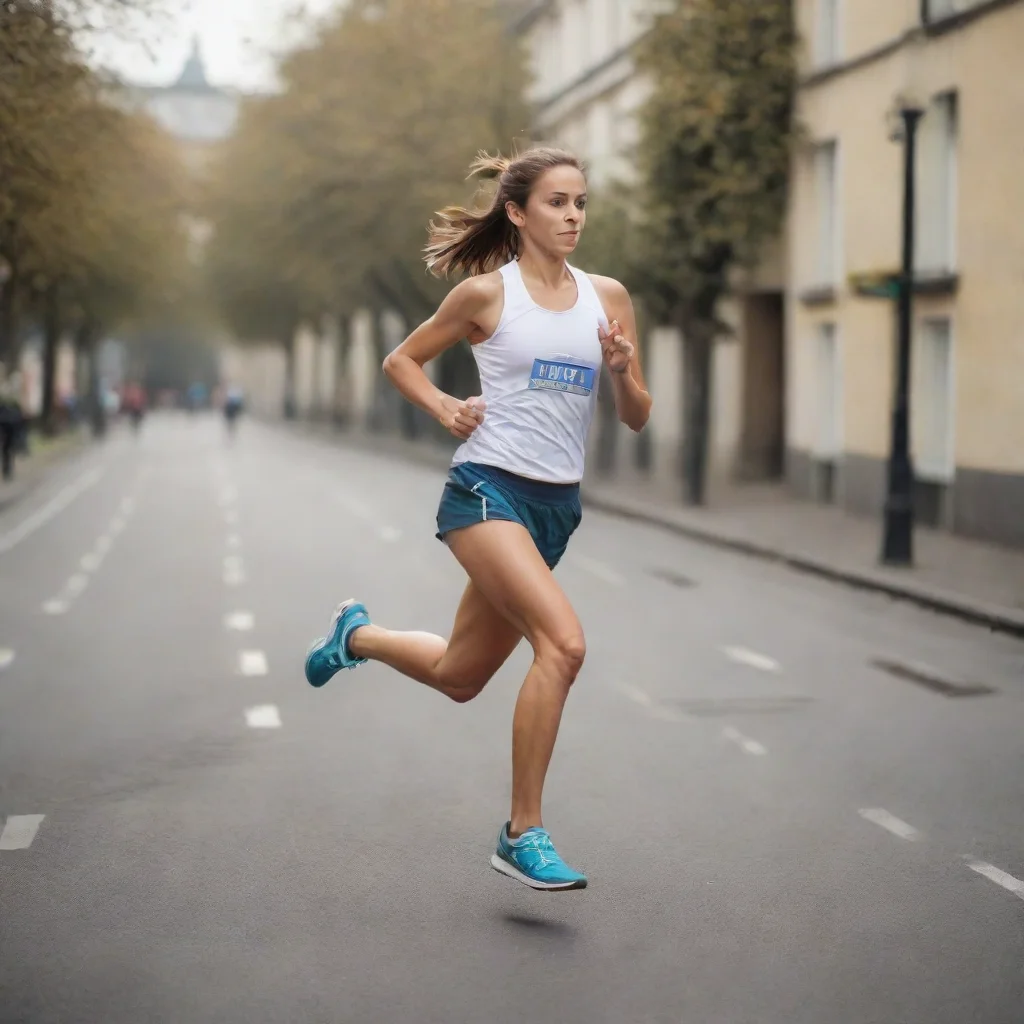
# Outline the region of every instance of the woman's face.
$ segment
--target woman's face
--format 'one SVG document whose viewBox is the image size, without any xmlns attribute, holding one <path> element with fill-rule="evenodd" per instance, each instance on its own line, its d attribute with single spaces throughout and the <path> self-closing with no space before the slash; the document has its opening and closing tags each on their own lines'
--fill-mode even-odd
<svg viewBox="0 0 1024 1024">
<path fill-rule="evenodd" d="M 510 204 L 509 215 L 523 234 L 544 251 L 566 257 L 575 250 L 585 223 L 586 181 L 582 173 L 574 167 L 563 165 L 546 170 L 536 181 L 528 199 L 525 212 Z"/>
</svg>

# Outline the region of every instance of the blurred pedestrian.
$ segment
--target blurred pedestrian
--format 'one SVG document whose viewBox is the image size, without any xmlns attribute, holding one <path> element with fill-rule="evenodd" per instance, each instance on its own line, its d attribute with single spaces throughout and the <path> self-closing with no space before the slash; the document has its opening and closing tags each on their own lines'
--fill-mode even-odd
<svg viewBox="0 0 1024 1024">
<path fill-rule="evenodd" d="M 18 451 L 27 452 L 27 445 L 25 439 L 27 424 L 20 396 L 20 374 L 13 374 L 7 377 L 0 368 L 0 479 L 9 480 L 13 478 L 15 455 Z"/>
<path fill-rule="evenodd" d="M 525 635 L 535 656 L 518 698 L 513 721 L 511 815 L 500 831 L 492 867 L 538 890 L 584 889 L 588 879 L 560 858 L 541 819 L 542 790 L 567 695 L 585 659 L 584 629 L 552 572 L 583 516 L 578 492 L 602 365 L 609 370 L 619 419 L 638 432 L 648 422 L 651 404 L 635 348 L 636 325 L 627 289 L 613 279 L 588 275 L 565 262 L 576 247 L 586 219 L 586 180 L 579 161 L 569 152 L 536 147 L 513 159 L 480 157 L 471 170 L 497 176 L 497 190 L 485 211 L 446 208 L 432 224 L 425 262 L 437 276 L 460 270 L 470 275 L 452 289 L 435 313 L 386 358 L 383 369 L 398 390 L 464 442 L 456 451 L 437 513 L 437 536 L 446 543 L 469 576 L 449 640 L 423 632 L 395 632 L 371 624 L 366 608 L 353 599 L 338 606 L 327 633 L 307 653 L 306 677 L 313 686 L 322 686 L 338 671 L 375 659 L 461 703 L 477 696 Z M 422 367 L 463 338 L 469 338 L 478 367 L 483 395 L 460 401 L 436 388 Z"/>
</svg>

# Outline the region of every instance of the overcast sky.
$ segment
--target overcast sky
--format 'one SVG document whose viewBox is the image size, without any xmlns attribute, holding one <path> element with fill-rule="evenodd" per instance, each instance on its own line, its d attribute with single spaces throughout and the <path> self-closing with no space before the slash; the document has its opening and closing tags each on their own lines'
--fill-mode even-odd
<svg viewBox="0 0 1024 1024">
<path fill-rule="evenodd" d="M 273 84 L 273 54 L 284 46 L 294 45 L 303 37 L 290 13 L 297 5 L 297 0 L 182 0 L 166 6 L 177 11 L 133 27 L 134 41 L 117 38 L 111 34 L 101 33 L 90 38 L 94 64 L 107 66 L 129 80 L 145 84 L 165 84 L 176 78 L 189 54 L 193 36 L 199 35 L 209 78 L 213 84 L 263 90 Z M 342 0 L 301 0 L 314 15 L 321 15 L 337 7 Z"/>
</svg>

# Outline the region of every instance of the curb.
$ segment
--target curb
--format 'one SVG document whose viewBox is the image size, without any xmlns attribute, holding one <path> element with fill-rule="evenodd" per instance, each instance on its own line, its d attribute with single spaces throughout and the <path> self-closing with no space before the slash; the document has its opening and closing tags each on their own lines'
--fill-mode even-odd
<svg viewBox="0 0 1024 1024">
<path fill-rule="evenodd" d="M 607 514 L 648 524 L 695 541 L 783 565 L 794 570 L 864 590 L 882 594 L 1001 633 L 1024 639 L 1024 614 L 936 589 L 919 586 L 909 581 L 901 583 L 880 577 L 869 572 L 841 568 L 823 561 L 710 529 L 680 522 L 589 491 L 584 484 L 580 494 L 584 504 Z"/>
</svg>

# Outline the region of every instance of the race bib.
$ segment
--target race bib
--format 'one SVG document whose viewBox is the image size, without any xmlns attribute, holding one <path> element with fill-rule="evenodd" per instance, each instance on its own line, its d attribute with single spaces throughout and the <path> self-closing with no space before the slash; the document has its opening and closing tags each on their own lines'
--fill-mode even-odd
<svg viewBox="0 0 1024 1024">
<path fill-rule="evenodd" d="M 529 389 L 553 390 L 577 395 L 588 396 L 592 394 L 595 378 L 595 371 L 593 367 L 573 363 L 538 359 L 534 361 L 529 383 Z"/>
</svg>

